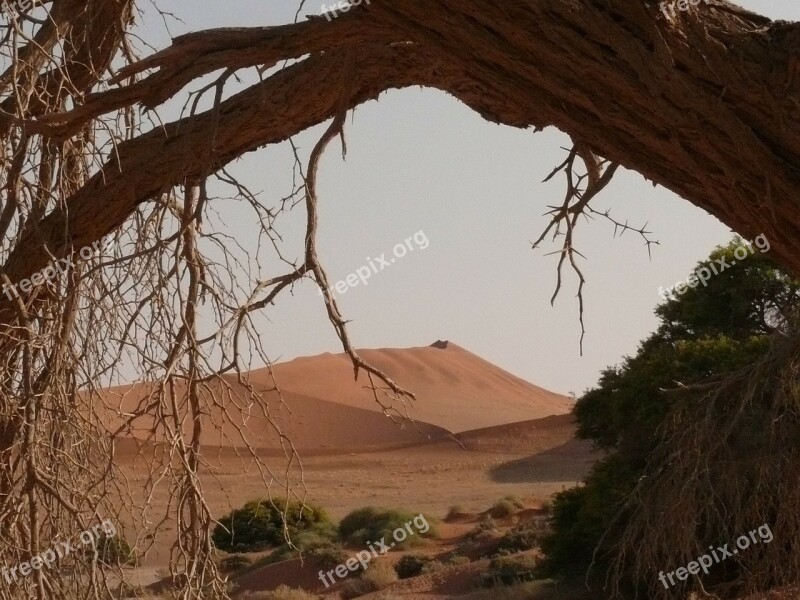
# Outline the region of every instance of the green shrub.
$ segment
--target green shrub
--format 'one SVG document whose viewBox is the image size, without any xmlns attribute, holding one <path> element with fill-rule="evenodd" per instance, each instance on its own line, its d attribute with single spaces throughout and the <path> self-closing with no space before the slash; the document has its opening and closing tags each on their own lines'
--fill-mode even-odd
<svg viewBox="0 0 800 600">
<path fill-rule="evenodd" d="M 402 557 L 394 567 L 397 574 L 400 579 L 405 579 L 418 576 L 422 573 L 426 564 L 432 562 L 433 559 L 423 555 L 417 554 L 410 554 Z"/>
<path fill-rule="evenodd" d="M 484 587 L 493 587 L 497 585 L 507 586 L 525 582 L 532 581 L 537 578 L 536 573 L 536 560 L 530 556 L 516 556 L 514 557 L 501 557 L 492 559 L 488 567 L 488 571 L 481 575 L 481 585 Z"/>
<path fill-rule="evenodd" d="M 344 542 L 361 546 L 383 539 L 386 544 L 394 543 L 398 546 L 402 544 L 415 544 L 421 537 L 436 537 L 436 531 L 430 520 L 417 514 L 410 513 L 394 509 L 384 509 L 373 507 L 365 507 L 351 512 L 341 520 L 338 530 L 340 538 Z M 398 542 L 392 537 L 395 530 L 404 529 L 409 522 L 413 536 L 406 531 L 407 537 L 403 542 Z M 428 528 L 424 534 L 420 531 L 425 528 L 424 522 L 428 524 Z"/>
<path fill-rule="evenodd" d="M 443 560 L 444 564 L 450 566 L 457 566 L 472 563 L 469 557 L 461 555 L 457 553 L 452 553 Z"/>
<path fill-rule="evenodd" d="M 339 544 L 330 544 L 314 548 L 309 551 L 308 556 L 314 558 L 317 562 L 320 568 L 326 571 L 330 570 L 341 564 L 345 563 L 349 556 Z"/>
<path fill-rule="evenodd" d="M 489 515 L 485 515 L 483 519 L 472 530 L 465 534 L 465 541 L 485 541 L 492 538 L 493 534 L 496 530 L 496 522 Z"/>
<path fill-rule="evenodd" d="M 110 536 L 104 533 L 98 538 L 95 546 L 98 556 L 98 561 L 102 564 L 109 566 L 132 565 L 137 564 L 137 555 L 125 539 L 119 536 Z"/>
<path fill-rule="evenodd" d="M 509 554 L 513 554 L 529 550 L 538 547 L 540 540 L 550 533 L 547 523 L 540 520 L 532 520 L 519 525 L 508 532 L 499 540 L 495 552 L 496 555 Z"/>
<path fill-rule="evenodd" d="M 432 560 L 424 565 L 422 569 L 422 574 L 428 574 L 435 573 L 444 569 L 447 565 L 439 560 Z"/>
<path fill-rule="evenodd" d="M 525 508 L 525 506 L 521 499 L 513 495 L 509 495 L 497 502 L 489 511 L 490 515 L 495 518 L 502 518 L 510 516 L 514 514 L 520 510 Z"/>
<path fill-rule="evenodd" d="M 225 558 L 220 561 L 219 566 L 220 571 L 224 573 L 229 573 L 239 571 L 251 565 L 252 561 L 244 555 L 233 555 Z"/>
<path fill-rule="evenodd" d="M 273 502 L 252 501 L 222 518 L 212 533 L 212 540 L 216 547 L 227 552 L 252 552 L 285 545 L 284 526 L 284 513 L 286 528 L 292 541 L 297 536 L 301 543 L 307 543 L 300 534 L 304 533 L 309 541 L 317 542 L 328 539 L 334 534 L 335 530 L 328 516 L 322 508 L 294 501 L 287 502 L 281 499 Z"/>
<path fill-rule="evenodd" d="M 387 561 L 379 561 L 371 564 L 361 578 L 351 579 L 345 582 L 341 590 L 341 596 L 342 600 L 349 600 L 353 598 L 383 589 L 398 580 L 398 576 L 394 568 L 389 565 Z"/>
</svg>

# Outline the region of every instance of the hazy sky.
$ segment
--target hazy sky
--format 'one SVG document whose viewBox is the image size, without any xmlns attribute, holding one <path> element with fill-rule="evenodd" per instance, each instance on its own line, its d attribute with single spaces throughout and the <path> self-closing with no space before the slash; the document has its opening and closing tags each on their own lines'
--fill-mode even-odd
<svg viewBox="0 0 800 600">
<path fill-rule="evenodd" d="M 489 124 L 458 101 L 438 91 L 412 89 L 384 94 L 379 100 L 359 107 L 347 124 L 348 155 L 343 163 L 337 143 L 330 146 L 320 168 L 320 255 L 332 281 L 343 279 L 382 253 L 391 259 L 393 247 L 421 230 L 430 245 L 416 249 L 338 298 L 357 347 L 405 347 L 426 345 L 446 338 L 530 381 L 555 391 L 579 393 L 595 383 L 601 369 L 636 351 L 637 344 L 656 327 L 653 309 L 659 301 L 657 286 L 672 286 L 716 245 L 729 241 L 732 232 L 712 217 L 663 188 L 655 188 L 636 173 L 621 171 L 594 206 L 636 226 L 645 224 L 659 242 L 649 258 L 641 238 L 631 232 L 615 239 L 613 226 L 603 221 L 583 222 L 577 232 L 577 248 L 584 254 L 586 335 L 583 356 L 579 356 L 579 329 L 575 278 L 569 273 L 554 307 L 549 306 L 556 279 L 553 243 L 533 252 L 530 245 L 547 224 L 546 206 L 561 202 L 565 188 L 561 178 L 544 185 L 541 180 L 564 158 L 569 139 L 552 128 L 540 133 Z M 307 280 L 292 295 L 283 295 L 259 325 L 272 360 L 341 350 L 314 285 Z M 167 21 L 171 35 L 212 27 L 270 25 L 291 21 L 299 2 L 254 0 L 159 1 L 157 6 L 180 17 L 184 22 Z M 251 153 L 233 166 L 237 175 L 269 203 L 288 193 L 292 162 L 287 146 Z M 747 0 L 739 4 L 773 18 L 800 21 L 800 4 L 795 0 Z M 295 258 L 301 254 L 304 213 L 301 206 L 281 222 L 286 254 Z M 169 42 L 164 23 L 148 4 L 142 17 L 142 36 L 159 49 Z M 249 242 L 252 217 L 232 204 L 218 206 L 233 234 Z M 307 153 L 323 131 L 315 128 L 295 140 Z M 315 2 L 302 12 L 309 14 L 322 3 Z"/>
</svg>

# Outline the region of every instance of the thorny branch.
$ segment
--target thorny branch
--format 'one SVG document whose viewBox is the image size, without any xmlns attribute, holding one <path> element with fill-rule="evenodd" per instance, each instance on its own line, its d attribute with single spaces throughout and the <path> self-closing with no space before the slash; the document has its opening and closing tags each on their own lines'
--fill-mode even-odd
<svg viewBox="0 0 800 600">
<path fill-rule="evenodd" d="M 649 254 L 651 245 L 660 242 L 648 239 L 647 223 L 640 229 L 618 222 L 610 216 L 610 211 L 600 212 L 591 207 L 590 203 L 611 181 L 619 165 L 599 157 L 584 143 L 575 143 L 568 151 L 568 157 L 545 178 L 543 182 L 548 182 L 562 169 L 566 177 L 567 187 L 563 203 L 559 206 L 548 206 L 551 210 L 544 214 L 553 216 L 539 237 L 532 245 L 533 250 L 538 248 L 552 230 L 552 242 L 563 236 L 562 249 L 549 254 L 559 254 L 559 259 L 556 272 L 557 278 L 555 289 L 550 304 L 554 303 L 562 287 L 562 269 L 567 261 L 578 278 L 579 321 L 581 326 L 580 349 L 582 355 L 585 332 L 583 288 L 586 280 L 576 260 L 576 255 L 585 258 L 576 248 L 574 233 L 579 217 L 590 218 L 600 216 L 615 224 L 614 235 L 621 235 L 630 230 L 637 233 L 644 239 Z M 579 157 L 583 163 L 586 171 L 581 174 L 576 171 L 576 161 Z"/>
</svg>

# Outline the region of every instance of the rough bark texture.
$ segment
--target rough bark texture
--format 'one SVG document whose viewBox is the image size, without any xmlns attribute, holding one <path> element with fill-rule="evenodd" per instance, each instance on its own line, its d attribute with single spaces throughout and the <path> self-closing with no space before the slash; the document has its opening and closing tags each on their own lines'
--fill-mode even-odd
<svg viewBox="0 0 800 600">
<path fill-rule="evenodd" d="M 171 187 L 213 171 L 246 152 L 284 139 L 333 116 L 342 93 L 352 108 L 392 88 L 420 85 L 446 90 L 491 121 L 518 127 L 554 125 L 603 155 L 676 192 L 746 236 L 767 233 L 778 261 L 800 275 L 800 224 L 796 195 L 800 178 L 800 110 L 797 101 L 800 78 L 795 78 L 800 32 L 794 25 L 774 23 L 720 1 L 702 4 L 668 19 L 658 7 L 638 0 L 555 0 L 494 2 L 490 0 L 374 1 L 328 22 L 320 16 L 294 26 L 201 32 L 176 39 L 173 46 L 142 62 L 141 68 L 160 68 L 142 81 L 89 97 L 85 104 L 66 114 L 27 121 L 29 131 L 63 138 L 81 127 L 87 118 L 131 104 L 157 105 L 200 75 L 220 68 L 271 65 L 285 59 L 309 56 L 207 112 L 160 128 L 120 145 L 118 156 L 67 201 L 67 218 L 61 210 L 44 217 L 39 232 L 21 241 L 5 267 L 13 282 L 42 268 L 49 259 L 40 239 L 58 256 L 68 242 L 80 248 L 121 225 L 138 204 Z M 356 51 L 358 63 L 353 79 L 341 81 L 348 48 Z"/>
</svg>

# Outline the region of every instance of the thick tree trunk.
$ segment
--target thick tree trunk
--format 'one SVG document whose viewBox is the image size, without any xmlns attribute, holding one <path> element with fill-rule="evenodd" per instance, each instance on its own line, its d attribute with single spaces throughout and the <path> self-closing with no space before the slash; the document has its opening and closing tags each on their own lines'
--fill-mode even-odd
<svg viewBox="0 0 800 600">
<path fill-rule="evenodd" d="M 59 257 L 68 246 L 84 247 L 121 225 L 139 204 L 189 179 L 196 180 L 247 152 L 285 139 L 334 116 L 343 96 L 347 109 L 379 96 L 382 91 L 416 85 L 437 88 L 455 96 L 491 121 L 521 128 L 555 126 L 600 154 L 670 189 L 746 236 L 766 233 L 777 261 L 800 276 L 800 216 L 796 194 L 800 186 L 799 27 L 773 22 L 720 1 L 710 0 L 668 19 L 658 6 L 641 0 L 441 0 L 372 0 L 329 22 L 321 16 L 292 26 L 200 32 L 179 38 L 170 47 L 121 74 L 159 68 L 141 81 L 92 96 L 71 112 L 20 121 L 6 118 L 5 125 L 26 127 L 29 133 L 64 138 L 78 131 L 90 118 L 130 105 L 156 106 L 198 77 L 221 68 L 276 64 L 286 59 L 306 57 L 207 112 L 165 126 L 119 145 L 117 157 L 67 201 L 67 210 L 52 212 L 14 249 L 4 269 L 13 282 L 31 275 L 50 261 L 42 241 Z M 6 304 L 0 308 L 0 321 L 10 316 Z M 347 61 L 355 61 L 355 69 L 346 70 Z"/>
</svg>

